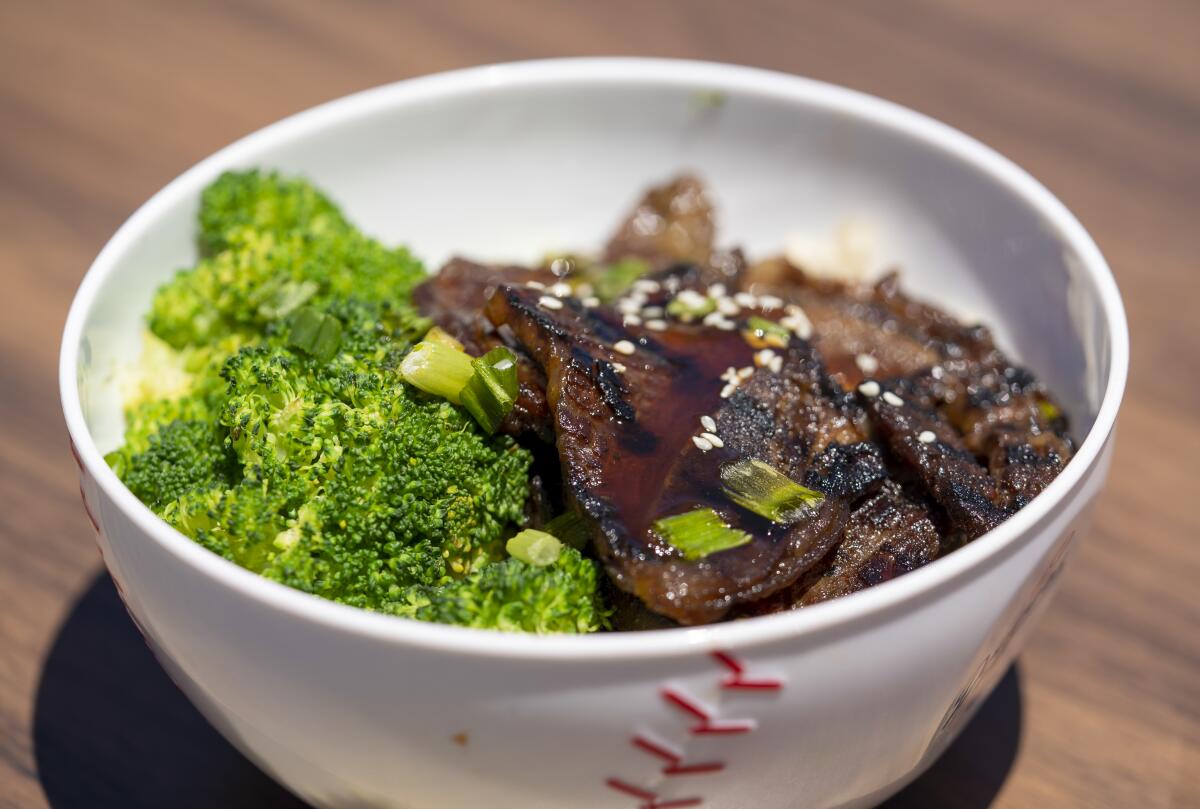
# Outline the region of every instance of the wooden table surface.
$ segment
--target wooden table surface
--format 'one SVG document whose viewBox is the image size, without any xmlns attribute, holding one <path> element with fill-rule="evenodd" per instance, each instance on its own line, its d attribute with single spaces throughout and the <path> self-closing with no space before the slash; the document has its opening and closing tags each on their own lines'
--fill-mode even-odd
<svg viewBox="0 0 1200 809">
<path fill-rule="evenodd" d="M 1200 519 L 1200 425 L 1196 417 L 1200 388 L 1200 2 L 979 2 L 693 3 L 425 2 L 404 6 L 370 2 L 334 7 L 305 2 L 72 3 L 0 2 L 0 269 L 9 282 L 0 317 L 0 446 L 0 807 L 299 807 L 299 803 L 229 748 L 166 680 L 132 628 L 102 571 L 80 503 L 57 398 L 56 363 L 62 322 L 74 289 L 93 256 L 133 208 L 190 164 L 246 132 L 321 101 L 399 78 L 485 62 L 560 55 L 649 54 L 749 63 L 829 80 L 895 100 L 959 127 L 1015 159 L 1054 190 L 1091 230 L 1114 268 L 1129 309 L 1134 355 L 1111 482 L 1061 591 L 1018 663 L 951 751 L 891 807 L 1159 807 L 1200 805 Z"/>
</svg>

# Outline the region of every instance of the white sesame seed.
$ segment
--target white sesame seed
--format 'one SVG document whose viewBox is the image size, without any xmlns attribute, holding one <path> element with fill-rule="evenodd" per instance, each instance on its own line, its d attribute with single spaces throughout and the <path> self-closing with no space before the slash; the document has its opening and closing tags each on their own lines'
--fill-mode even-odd
<svg viewBox="0 0 1200 809">
<path fill-rule="evenodd" d="M 724 320 L 724 316 L 719 312 L 712 312 L 704 316 L 702 321 L 704 325 L 711 326 L 715 326 Z"/>
<path fill-rule="evenodd" d="M 872 374 L 878 370 L 879 365 L 878 361 L 872 356 L 868 354 L 858 354 L 855 358 L 856 366 L 865 374 Z"/>
<path fill-rule="evenodd" d="M 649 279 L 639 279 L 635 281 L 633 286 L 635 290 L 648 293 L 653 293 L 658 292 L 661 288 L 660 282 Z"/>
<path fill-rule="evenodd" d="M 811 322 L 802 308 L 793 304 L 789 304 L 785 309 L 786 315 L 780 322 L 783 325 L 791 330 L 802 339 L 810 339 L 813 329 Z"/>
<path fill-rule="evenodd" d="M 716 300 L 717 311 L 721 314 L 727 316 L 733 316 L 738 314 L 741 308 L 733 299 L 726 297 L 721 297 Z"/>
<path fill-rule="evenodd" d="M 637 326 L 642 324 L 641 318 L 635 314 L 626 314 L 623 318 L 623 325 L 628 326 Z"/>
<path fill-rule="evenodd" d="M 732 321 L 728 320 L 723 320 L 715 324 L 719 330 L 732 331 L 736 328 L 736 324 Z"/>
<path fill-rule="evenodd" d="M 611 363 L 613 369 L 618 373 L 626 373 L 627 368 L 624 364 L 617 362 Z"/>
<path fill-rule="evenodd" d="M 664 314 L 664 308 L 657 306 L 648 306 L 641 310 L 641 316 L 645 318 L 661 318 Z"/>
<path fill-rule="evenodd" d="M 868 397 L 873 398 L 879 395 L 880 391 L 880 387 L 878 383 L 872 380 L 863 383 L 858 386 L 859 392 Z"/>
<path fill-rule="evenodd" d="M 679 292 L 675 298 L 689 308 L 699 308 L 704 306 L 707 302 L 706 297 L 691 289 L 686 289 Z"/>
<path fill-rule="evenodd" d="M 545 284 L 535 280 L 531 280 L 526 282 L 526 286 L 533 289 L 537 290 L 541 290 L 545 289 Z"/>
<path fill-rule="evenodd" d="M 720 448 L 724 446 L 724 441 L 712 432 L 705 432 L 701 434 L 701 438 L 705 440 L 713 447 Z"/>
<path fill-rule="evenodd" d="M 552 294 L 558 297 L 566 297 L 571 295 L 573 291 L 571 286 L 564 282 L 557 282 L 550 289 Z"/>
<path fill-rule="evenodd" d="M 634 344 L 628 340 L 619 340 L 613 347 L 615 351 L 625 355 L 631 355 L 636 351 Z"/>
<path fill-rule="evenodd" d="M 937 439 L 933 431 L 925 430 L 918 435 L 918 440 L 922 443 L 928 444 L 932 443 Z"/>
<path fill-rule="evenodd" d="M 944 370 L 939 364 L 931 369 L 931 374 L 935 380 L 939 380 L 943 378 L 944 374 Z"/>
<path fill-rule="evenodd" d="M 705 452 L 710 451 L 714 446 L 706 439 L 700 436 L 693 436 L 692 440 L 696 447 Z"/>
<path fill-rule="evenodd" d="M 669 293 L 673 294 L 678 291 L 681 282 L 677 276 L 670 276 L 664 280 L 664 285 Z"/>
<path fill-rule="evenodd" d="M 645 322 L 646 328 L 656 331 L 664 331 L 668 329 L 668 324 L 665 320 L 659 319 L 652 319 Z"/>
<path fill-rule="evenodd" d="M 586 282 L 583 282 L 576 285 L 575 290 L 576 295 L 583 297 L 589 297 L 593 295 L 594 290 L 592 285 Z"/>
<path fill-rule="evenodd" d="M 616 303 L 616 307 L 619 312 L 626 314 L 634 314 L 640 311 L 641 307 L 641 304 L 629 298 L 621 298 Z"/>
<path fill-rule="evenodd" d="M 582 299 L 582 304 L 586 307 L 594 307 L 600 305 L 601 302 L 599 298 L 594 296 L 589 296 Z"/>
<path fill-rule="evenodd" d="M 772 295 L 763 295 L 759 297 L 759 303 L 762 308 L 767 311 L 782 307 L 784 302 L 779 297 Z"/>
<path fill-rule="evenodd" d="M 719 283 L 711 285 L 706 292 L 710 298 L 722 298 L 726 293 L 726 288 L 724 284 Z"/>
<path fill-rule="evenodd" d="M 754 374 L 754 366 L 746 366 L 741 368 L 737 372 L 738 378 L 741 380 L 747 379 Z"/>
<path fill-rule="evenodd" d="M 730 382 L 729 384 L 725 385 L 720 392 L 720 398 L 725 399 L 729 398 L 736 390 L 738 386 Z"/>
<path fill-rule="evenodd" d="M 700 423 L 704 429 L 710 432 L 715 432 L 716 428 L 715 420 L 710 415 L 702 415 L 700 418 Z"/>
<path fill-rule="evenodd" d="M 733 297 L 734 301 L 740 306 L 744 308 L 752 308 L 757 306 L 757 298 L 752 294 L 745 292 L 738 292 Z"/>
<path fill-rule="evenodd" d="M 737 369 L 731 365 L 721 374 L 720 379 L 729 382 L 735 382 L 738 378 Z"/>
<path fill-rule="evenodd" d="M 768 365 L 776 356 L 774 351 L 768 348 L 756 352 L 753 357 L 756 366 L 761 366 Z"/>
<path fill-rule="evenodd" d="M 780 373 L 782 369 L 783 357 L 778 355 L 773 357 L 769 363 L 769 369 L 775 373 Z"/>
<path fill-rule="evenodd" d="M 549 309 L 556 310 L 561 309 L 563 305 L 562 301 L 560 299 L 550 296 L 544 296 L 539 297 L 538 303 L 542 306 Z"/>
<path fill-rule="evenodd" d="M 891 391 L 885 391 L 882 396 L 883 401 L 890 405 L 897 407 L 902 406 L 904 403 L 902 399 Z"/>
</svg>

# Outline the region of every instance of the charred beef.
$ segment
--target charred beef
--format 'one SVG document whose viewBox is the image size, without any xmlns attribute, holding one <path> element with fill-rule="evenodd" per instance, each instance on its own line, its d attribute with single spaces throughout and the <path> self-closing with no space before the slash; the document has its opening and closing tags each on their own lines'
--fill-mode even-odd
<svg viewBox="0 0 1200 809">
<path fill-rule="evenodd" d="M 568 259 L 543 268 L 484 265 L 456 258 L 414 293 L 419 307 L 476 355 L 502 343 L 518 353 L 521 398 L 501 429 L 513 435 L 534 434 L 539 484 L 530 525 L 567 506 L 594 528 L 595 553 L 607 567 L 625 628 L 698 623 L 796 608 L 844 595 L 902 575 L 993 528 L 1039 493 L 1059 473 L 1074 451 L 1065 417 L 1032 375 L 1008 362 L 984 327 L 963 325 L 946 313 L 902 294 L 894 272 L 871 284 L 814 278 L 780 258 L 748 266 L 739 251 L 716 248 L 713 208 L 703 185 L 686 175 L 647 192 L 608 243 L 598 265 Z M 790 526 L 777 526 L 729 502 L 717 477 L 724 462 L 758 458 L 826 496 L 804 519 Z M 690 561 L 655 534 L 654 520 L 699 507 L 713 508 L 726 523 L 751 535 L 750 543 Z M 544 288 L 564 280 L 577 284 L 629 257 L 645 261 L 651 269 L 621 303 L 636 302 L 634 309 L 590 303 L 560 293 L 546 306 Z M 750 315 L 811 323 L 809 341 L 792 337 L 769 367 L 760 367 L 721 394 L 722 376 L 754 365 L 754 349 L 740 331 Z M 732 322 L 647 315 L 650 307 L 662 311 L 682 289 L 718 297 L 740 293 Z M 701 415 L 713 418 L 720 441 L 706 450 L 694 442 Z"/>
<path fill-rule="evenodd" d="M 544 371 L 567 498 L 596 528 L 597 552 L 617 585 L 641 599 L 651 610 L 688 624 L 718 620 L 735 605 L 764 597 L 793 583 L 831 550 L 842 534 L 854 497 L 883 476 L 882 459 L 864 435 L 865 413 L 826 374 L 812 346 L 796 340 L 784 351 L 778 372 L 760 368 L 725 400 L 720 397 L 722 369 L 751 366 L 753 351 L 739 332 L 678 324 L 658 333 L 623 325 L 609 313 L 566 298 L 560 308 L 541 307 L 535 290 L 501 285 L 486 309 L 494 325 L 507 326 Z M 827 495 L 810 516 L 793 526 L 779 527 L 735 506 L 722 494 L 718 475 L 722 462 L 756 457 Z M 660 539 L 650 527 L 656 519 L 706 505 L 753 537 L 751 543 L 691 562 Z M 691 440 L 700 430 L 699 417 L 713 417 L 724 445 L 704 452 Z"/>
</svg>

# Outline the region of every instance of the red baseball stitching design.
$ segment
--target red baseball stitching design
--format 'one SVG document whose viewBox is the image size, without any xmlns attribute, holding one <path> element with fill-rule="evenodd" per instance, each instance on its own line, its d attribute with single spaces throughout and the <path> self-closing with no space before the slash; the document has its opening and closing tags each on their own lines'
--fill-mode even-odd
<svg viewBox="0 0 1200 809">
<path fill-rule="evenodd" d="M 708 773 L 720 771 L 725 767 L 725 762 L 715 761 L 686 765 L 682 763 L 683 757 L 681 753 L 659 744 L 641 735 L 635 735 L 632 739 L 633 745 L 667 762 L 662 771 L 664 775 L 671 776 Z"/>
<path fill-rule="evenodd" d="M 701 804 L 703 799 L 699 797 L 691 797 L 679 799 L 671 799 L 661 800 L 655 792 L 634 786 L 616 778 L 608 778 L 605 784 L 614 790 L 622 792 L 645 802 L 639 805 L 639 809 L 681 809 L 685 807 L 697 806 Z"/>
<path fill-rule="evenodd" d="M 85 513 L 94 530 L 98 533 L 102 530 L 94 517 L 89 505 L 81 481 L 79 491 Z"/>
<path fill-rule="evenodd" d="M 712 653 L 712 657 L 731 671 L 731 675 L 722 680 L 720 688 L 731 690 L 781 690 L 783 684 L 781 680 L 776 678 L 763 678 L 751 679 L 744 676 L 745 670 L 744 664 L 726 652 L 717 651 Z"/>
<path fill-rule="evenodd" d="M 628 784 L 616 778 L 610 778 L 606 780 L 606 785 L 615 790 L 620 791 L 643 800 L 655 800 L 657 797 L 656 793 Z"/>
<path fill-rule="evenodd" d="M 72 439 L 69 443 L 69 448 L 76 464 L 82 472 L 83 470 L 83 466 L 82 461 L 76 446 Z"/>
<path fill-rule="evenodd" d="M 694 735 L 707 735 L 748 733 L 756 727 L 755 719 L 721 719 L 713 717 L 712 712 L 689 697 L 670 687 L 662 689 L 661 694 L 667 701 L 698 719 L 698 723 L 692 726 L 688 731 Z"/>
<path fill-rule="evenodd" d="M 751 732 L 758 726 L 755 718 L 725 719 L 714 716 L 714 711 L 685 693 L 666 685 L 659 691 L 664 700 L 697 720 L 687 731 L 692 735 L 735 735 Z M 665 762 L 662 775 L 673 776 L 712 773 L 722 771 L 727 767 L 724 761 L 711 761 L 684 765 L 682 752 L 636 733 L 631 739 L 632 745 Z M 729 673 L 719 681 L 719 689 L 758 692 L 783 690 L 784 681 L 779 678 L 746 676 L 746 666 L 741 660 L 726 652 L 714 651 L 711 657 Z M 618 778 L 608 778 L 605 783 L 610 788 L 642 801 L 637 809 L 680 809 L 702 805 L 704 799 L 700 796 L 676 799 L 660 799 L 656 791 L 636 786 Z"/>
</svg>

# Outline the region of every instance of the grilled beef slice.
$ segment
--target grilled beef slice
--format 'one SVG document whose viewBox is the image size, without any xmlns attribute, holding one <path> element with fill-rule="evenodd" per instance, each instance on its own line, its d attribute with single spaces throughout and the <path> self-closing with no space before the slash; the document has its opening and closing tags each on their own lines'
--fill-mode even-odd
<svg viewBox="0 0 1200 809">
<path fill-rule="evenodd" d="M 849 390 L 868 376 L 883 378 L 911 376 L 949 359 L 968 358 L 979 362 L 994 361 L 998 353 L 987 330 L 979 326 L 964 326 L 941 310 L 905 296 L 899 288 L 898 274 L 890 271 L 874 284 L 814 278 L 780 257 L 751 264 L 742 275 L 742 285 L 758 294 L 770 294 L 802 307 L 813 326 L 815 345 L 833 376 Z M 859 366 L 859 356 L 870 357 L 878 366 L 866 372 Z"/>
<path fill-rule="evenodd" d="M 611 262 L 626 258 L 637 258 L 646 261 L 653 271 L 661 271 L 680 264 L 691 264 L 701 273 L 705 284 L 724 283 L 731 289 L 738 288 L 738 277 L 746 264 L 740 250 L 722 250 L 715 247 L 716 226 L 714 208 L 709 194 L 703 183 L 693 176 L 685 174 L 647 191 L 619 226 L 603 250 L 603 261 Z"/>
<path fill-rule="evenodd" d="M 734 606 L 786 588 L 827 554 L 842 534 L 854 497 L 883 477 L 879 453 L 865 441 L 863 410 L 827 376 L 812 346 L 797 340 L 781 352 L 784 361 L 778 373 L 760 368 L 727 399 L 720 398 L 724 368 L 751 366 L 753 350 L 738 332 L 678 324 L 658 333 L 624 325 L 606 308 L 588 309 L 568 297 L 560 308 L 541 307 L 535 290 L 502 284 L 488 304 L 487 313 L 494 325 L 507 327 L 544 373 L 568 501 L 595 525 L 598 554 L 619 587 L 638 596 L 651 610 L 689 625 L 717 620 Z M 722 493 L 718 475 L 721 464 L 743 458 L 760 458 L 788 476 L 827 494 L 821 504 L 792 527 L 780 527 L 732 504 Z M 747 531 L 753 538 L 748 544 L 689 562 L 650 528 L 656 519 L 700 507 L 712 507 L 730 526 Z M 712 415 L 724 446 L 702 452 L 691 439 L 701 431 L 699 416 Z M 622 340 L 636 346 L 632 354 L 616 350 Z"/>
<path fill-rule="evenodd" d="M 1032 375 L 1008 362 L 983 326 L 964 326 L 943 311 L 903 295 L 894 272 L 871 284 L 814 278 L 780 258 L 747 265 L 739 250 L 716 250 L 713 208 L 704 186 L 693 177 L 681 176 L 646 193 L 607 244 L 599 265 L 556 262 L 550 267 L 488 266 L 456 258 L 414 292 L 420 309 L 477 355 L 503 343 L 517 352 L 521 395 L 501 431 L 540 436 L 541 474 L 561 466 L 567 504 L 593 523 L 598 554 L 628 602 L 628 612 L 653 611 L 634 622 L 643 627 L 671 620 L 689 624 L 793 608 L 862 589 L 924 565 L 941 553 L 981 535 L 1027 503 L 1059 473 L 1074 451 L 1064 416 Z M 719 395 L 723 370 L 751 366 L 753 350 L 738 332 L 670 321 L 667 330 L 652 331 L 608 306 L 585 307 L 576 298 L 561 298 L 561 308 L 541 306 L 538 285 L 595 280 L 585 276 L 627 257 L 648 262 L 647 285 L 630 294 L 644 306 L 664 307 L 679 290 L 751 291 L 759 302 L 741 305 L 736 321 L 755 315 L 778 320 L 800 308 L 814 327 L 810 343 L 793 338 L 776 373 L 760 367 L 726 399 Z M 827 496 L 818 508 L 794 526 L 783 529 L 732 504 L 722 493 L 717 475 L 722 463 L 756 457 Z M 690 562 L 652 531 L 654 520 L 699 507 L 711 507 L 731 526 L 754 536 L 746 545 Z M 701 415 L 713 416 L 723 445 L 704 452 L 693 443 Z M 881 386 L 873 397 L 855 391 L 864 380 Z M 636 346 L 632 355 L 614 349 L 621 340 Z"/>
</svg>

